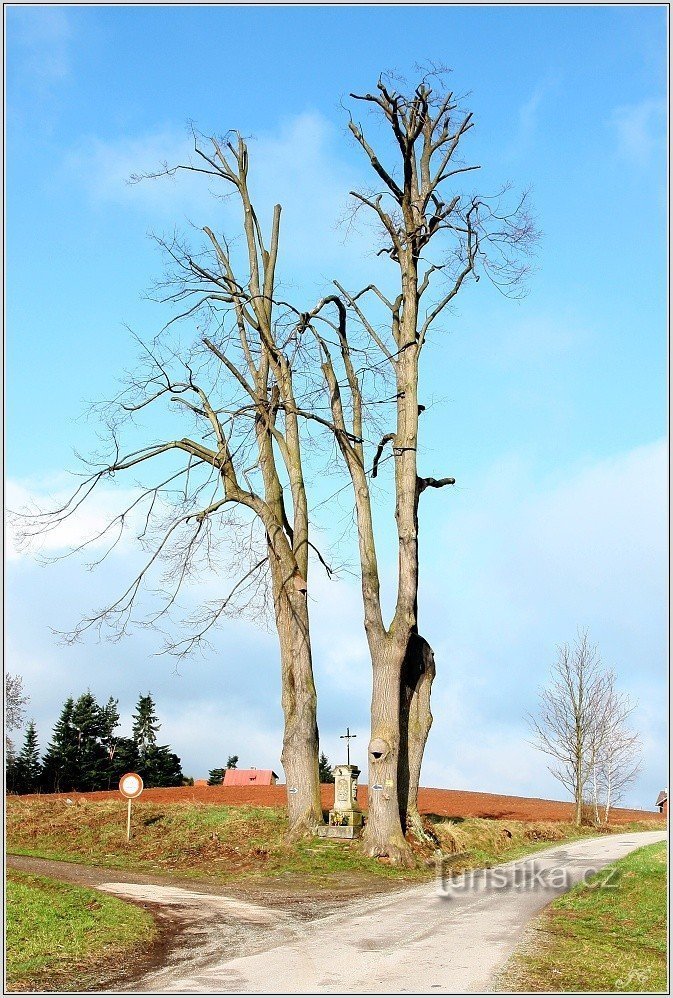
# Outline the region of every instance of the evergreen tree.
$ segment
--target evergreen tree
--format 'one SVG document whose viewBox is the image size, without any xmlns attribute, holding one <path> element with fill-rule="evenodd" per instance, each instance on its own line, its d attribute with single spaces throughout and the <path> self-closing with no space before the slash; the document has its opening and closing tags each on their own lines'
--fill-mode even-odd
<svg viewBox="0 0 673 998">
<path fill-rule="evenodd" d="M 324 752 L 321 752 L 319 759 L 319 777 L 320 783 L 334 783 L 334 777 L 330 763 Z"/>
<path fill-rule="evenodd" d="M 75 789 L 77 776 L 77 761 L 78 743 L 77 734 L 73 725 L 74 699 L 71 697 L 66 700 L 59 718 L 53 730 L 52 740 L 48 746 L 43 762 L 43 788 L 48 792 L 67 792 Z"/>
<path fill-rule="evenodd" d="M 37 734 L 34 721 L 30 721 L 27 727 L 23 746 L 16 760 L 15 771 L 16 771 L 15 784 L 16 792 L 23 794 L 37 792 L 40 788 L 41 768 Z"/>
<path fill-rule="evenodd" d="M 15 793 L 16 780 L 17 776 L 16 768 L 17 758 L 17 753 L 13 741 L 8 737 L 6 737 L 5 768 L 5 781 L 7 793 Z"/>
<path fill-rule="evenodd" d="M 145 696 L 140 695 L 133 719 L 133 739 L 137 746 L 141 759 L 150 746 L 156 745 L 156 734 L 160 727 L 155 710 L 155 705 L 150 693 Z"/>
<path fill-rule="evenodd" d="M 166 787 L 181 786 L 183 778 L 180 760 L 176 754 L 171 751 L 168 745 L 161 746 L 151 745 L 146 751 L 140 761 L 138 771 L 146 787 Z"/>
<path fill-rule="evenodd" d="M 133 719 L 133 740 L 136 746 L 138 763 L 137 770 L 146 787 L 161 787 L 178 786 L 182 784 L 183 776 L 180 760 L 176 754 L 171 751 L 169 745 L 160 746 L 156 745 L 156 734 L 160 728 L 153 697 L 149 693 L 145 696 L 140 695 Z"/>
<path fill-rule="evenodd" d="M 221 785 L 223 781 L 224 775 L 225 770 L 221 768 L 216 768 L 209 771 L 208 784 L 210 786 Z M 229 766 L 226 768 L 235 768 Z"/>
<path fill-rule="evenodd" d="M 111 786 L 115 787 L 118 783 L 122 775 L 128 772 L 135 772 L 139 771 L 140 762 L 137 747 L 135 742 L 132 738 L 122 737 L 117 738 L 113 757 L 111 761 Z"/>
<path fill-rule="evenodd" d="M 105 788 L 107 784 L 107 764 L 109 760 L 102 742 L 105 726 L 103 712 L 90 691 L 86 691 L 75 703 L 72 715 L 72 722 L 77 741 L 75 789 L 85 792 Z"/>
<path fill-rule="evenodd" d="M 239 758 L 238 755 L 228 756 L 227 764 L 226 765 L 226 769 L 236 769 Z"/>
<path fill-rule="evenodd" d="M 114 733 L 119 724 L 118 700 L 110 696 L 107 703 L 101 710 L 101 733 L 100 740 L 108 761 L 106 765 L 107 774 L 106 785 L 99 789 L 110 789 L 113 784 L 113 778 L 117 768 L 115 761 L 119 739 Z"/>
</svg>

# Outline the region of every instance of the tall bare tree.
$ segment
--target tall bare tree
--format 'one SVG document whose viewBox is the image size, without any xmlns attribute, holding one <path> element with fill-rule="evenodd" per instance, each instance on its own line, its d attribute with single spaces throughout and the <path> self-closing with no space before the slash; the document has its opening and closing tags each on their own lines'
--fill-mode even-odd
<svg viewBox="0 0 673 998">
<path fill-rule="evenodd" d="M 309 522 L 293 368 L 297 355 L 295 311 L 277 303 L 275 286 L 280 237 L 281 206 L 275 206 L 269 237 L 264 234 L 248 188 L 249 149 L 240 135 L 231 133 L 225 138 L 194 136 L 195 161 L 133 178 L 139 180 L 191 171 L 218 179 L 234 192 L 243 213 L 244 263 L 237 262 L 225 237 L 204 225 L 206 248 L 195 252 L 177 238 L 159 241 L 170 263 L 165 279 L 157 285 L 157 296 L 165 303 L 184 306 L 174 320 L 198 321 L 202 333 L 194 349 L 180 349 L 158 336 L 151 345 L 144 344 L 145 373 L 137 372 L 107 411 L 114 456 L 103 459 L 67 503 L 56 511 L 34 515 L 27 532 L 54 528 L 76 512 L 96 487 L 114 477 L 151 464 L 152 481 L 92 541 L 99 543 L 103 535 L 120 535 L 140 517 L 149 559 L 120 599 L 81 622 L 71 637 L 75 638 L 93 626 L 110 625 L 117 637 L 126 631 L 142 585 L 162 558 L 167 564 L 166 581 L 170 588 L 159 610 L 149 618 L 155 625 L 174 605 L 182 585 L 203 562 L 212 565 L 217 528 L 230 535 L 229 551 L 238 548 L 240 575 L 230 593 L 196 615 L 188 638 L 167 643 L 170 651 L 181 656 L 198 646 L 221 617 L 248 601 L 259 611 L 264 572 L 268 569 L 280 649 L 282 702 L 284 725 L 282 760 L 288 787 L 289 829 L 292 836 L 308 832 L 322 820 L 318 771 L 318 737 L 307 598 L 309 566 Z M 118 442 L 119 413 L 134 416 L 149 407 L 162 411 L 162 425 L 173 422 L 168 410 L 177 406 L 181 412 L 176 435 L 125 453 Z M 193 423 L 193 433 L 183 436 L 185 418 Z M 257 528 L 261 528 L 261 550 L 255 558 Z M 166 473 L 165 457 L 175 459 Z"/>
<path fill-rule="evenodd" d="M 472 114 L 462 110 L 456 95 L 444 86 L 442 72 L 425 75 L 417 87 L 405 93 L 381 77 L 376 93 L 350 96 L 371 109 L 391 141 L 378 151 L 362 125 L 351 118 L 349 128 L 377 178 L 374 190 L 351 192 L 358 208 L 368 211 L 380 228 L 384 244 L 380 250 L 394 265 L 396 290 L 391 295 L 372 283 L 357 292 L 349 292 L 340 284 L 304 319 L 318 341 L 338 444 L 352 480 L 357 520 L 365 623 L 373 674 L 369 760 L 369 811 L 364 844 L 371 855 L 385 855 L 397 862 L 413 861 L 404 833 L 408 824 L 421 831 L 417 797 L 422 757 L 431 724 L 430 693 L 435 671 L 434 653 L 418 627 L 419 535 L 419 502 L 425 491 L 454 484 L 454 478 L 422 476 L 418 466 L 419 418 L 425 407 L 419 401 L 420 358 L 429 333 L 470 277 L 485 273 L 506 293 L 518 287 L 527 268 L 523 259 L 536 235 L 523 196 L 510 212 L 502 207 L 504 191 L 494 198 L 479 197 L 462 189 L 463 176 L 479 168 L 460 159 L 460 146 L 473 125 Z M 370 483 L 389 456 L 393 461 L 398 564 L 396 601 L 392 618 L 386 624 L 381 607 L 379 566 L 373 520 Z M 363 385 L 362 346 L 347 329 L 351 323 L 368 348 L 377 350 L 376 368 L 387 366 L 396 416 L 372 456 L 366 457 L 362 427 L 369 403 Z M 316 319 L 329 321 L 337 339 L 325 335 Z M 324 319 L 330 304 L 336 308 L 335 320 Z M 388 317 L 378 323 L 376 309 Z"/>
<path fill-rule="evenodd" d="M 8 731 L 15 730 L 21 727 L 26 714 L 26 706 L 29 701 L 29 697 L 24 690 L 23 679 L 20 675 L 6 673 L 5 678 L 5 698 L 4 702 L 5 712 L 5 726 Z"/>
<path fill-rule="evenodd" d="M 29 701 L 29 697 L 24 691 L 23 679 L 20 675 L 5 673 L 5 682 L 4 712 L 5 720 L 5 750 L 7 763 L 11 760 L 15 752 L 14 744 L 7 732 L 19 729 L 23 723 L 26 711 L 26 706 Z"/>
<path fill-rule="evenodd" d="M 579 826 L 582 822 L 582 808 L 586 790 L 593 776 L 592 762 L 597 756 L 601 728 L 604 722 L 608 680 L 607 675 L 603 669 L 596 645 L 590 643 L 588 632 L 579 632 L 572 646 L 565 644 L 559 646 L 556 662 L 552 665 L 548 686 L 539 692 L 539 707 L 535 716 L 530 715 L 529 720 L 534 736 L 533 745 L 552 759 L 547 767 L 572 797 L 575 809 L 574 821 Z"/>
<path fill-rule="evenodd" d="M 407 94 L 380 79 L 377 94 L 351 95 L 374 111 L 387 130 L 392 149 L 378 154 L 361 126 L 351 119 L 350 128 L 376 176 L 377 190 L 352 192 L 357 204 L 379 223 L 396 287 L 391 295 L 372 284 L 351 293 L 340 284 L 312 310 L 304 313 L 277 299 L 274 280 L 281 209 L 277 207 L 267 248 L 247 187 L 248 153 L 242 138 L 213 140 L 209 149 L 195 142 L 197 161 L 159 172 L 168 175 L 181 168 L 221 179 L 231 186 L 242 202 L 247 263 L 243 277 L 228 243 L 206 226 L 209 255 L 194 254 L 177 240 L 162 241 L 175 269 L 163 300 L 189 303 L 179 318 L 205 317 L 207 330 L 195 355 L 148 346 L 149 373 L 121 403 L 132 414 L 166 400 L 177 403 L 215 444 L 178 434 L 124 455 L 113 430 L 114 452 L 51 522 L 70 515 L 100 480 L 173 454 L 187 455 L 187 462 L 156 485 L 147 486 L 133 505 L 149 503 L 148 522 L 170 491 L 175 513 L 176 481 L 184 484 L 184 499 L 139 576 L 119 601 L 82 625 L 117 620 L 124 627 L 144 577 L 181 529 L 192 526 L 171 561 L 178 588 L 204 550 L 209 557 L 213 521 L 232 508 L 246 512 L 263 528 L 281 649 L 285 719 L 284 763 L 290 788 L 299 791 L 289 799 L 292 827 L 308 827 L 318 811 L 317 740 L 306 592 L 308 567 L 308 507 L 301 456 L 299 419 L 334 434 L 354 489 L 365 622 L 373 673 L 369 759 L 370 812 L 364 841 L 368 852 L 402 862 L 412 861 L 403 826 L 412 821 L 420 831 L 417 796 L 422 757 L 431 722 L 430 693 L 435 670 L 434 653 L 418 629 L 418 541 L 420 496 L 428 489 L 453 484 L 454 479 L 419 475 L 417 456 L 419 421 L 419 360 L 429 332 L 469 278 L 484 273 L 506 294 L 517 287 L 527 267 L 521 260 L 535 236 L 523 196 L 510 212 L 503 208 L 503 196 L 479 197 L 462 189 L 463 176 L 478 168 L 459 160 L 459 148 L 473 120 L 433 72 Z M 391 621 L 383 622 L 370 482 L 389 459 L 393 461 L 398 570 L 395 608 Z M 378 443 L 365 439 L 364 428 L 373 424 L 368 375 L 375 379 L 386 368 L 395 417 Z M 294 387 L 297 371 L 317 348 L 332 420 L 323 417 L 314 392 L 302 392 L 301 405 Z M 264 556 L 247 570 L 234 592 L 254 590 Z M 231 596 L 210 612 L 196 640 L 233 604 Z M 387 328 L 383 333 L 371 306 L 385 310 Z M 120 530 L 129 523 L 129 508 L 115 520 Z M 260 470 L 261 486 L 249 482 L 251 467 Z M 221 399 L 223 384 L 243 396 Z M 214 362 L 221 367 L 208 384 L 203 381 Z M 200 500 L 213 485 L 216 489 L 206 504 Z M 176 587 L 170 592 L 166 607 L 174 605 Z"/>
<path fill-rule="evenodd" d="M 591 748 L 591 765 L 593 798 L 597 821 L 601 820 L 598 813 L 602 807 L 602 822 L 608 823 L 612 807 L 620 802 L 626 789 L 635 779 L 641 769 L 641 744 L 639 735 L 630 728 L 630 721 L 636 705 L 629 696 L 617 689 L 615 673 L 609 671 L 605 678 L 605 686 L 601 714 Z"/>
</svg>

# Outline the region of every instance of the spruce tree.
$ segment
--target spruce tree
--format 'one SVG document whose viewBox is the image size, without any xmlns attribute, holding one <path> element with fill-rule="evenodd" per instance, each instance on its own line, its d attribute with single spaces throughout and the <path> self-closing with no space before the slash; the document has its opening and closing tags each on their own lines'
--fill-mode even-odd
<svg viewBox="0 0 673 998">
<path fill-rule="evenodd" d="M 180 759 L 167 745 L 161 746 L 153 745 L 148 749 L 143 758 L 139 770 L 144 782 L 147 787 L 170 787 L 182 785 L 183 776 Z"/>
<path fill-rule="evenodd" d="M 156 734 L 160 727 L 155 710 L 155 705 L 150 693 L 145 696 L 140 695 L 133 719 L 133 739 L 136 744 L 141 759 L 150 747 L 156 745 Z"/>
<path fill-rule="evenodd" d="M 216 768 L 209 771 L 208 784 L 209 786 L 222 785 L 225 770 L 221 768 Z M 226 768 L 232 768 L 231 766 Z"/>
<path fill-rule="evenodd" d="M 138 762 L 137 770 L 147 787 L 161 787 L 178 786 L 182 784 L 183 776 L 180 760 L 176 754 L 171 751 L 169 745 L 157 746 L 156 736 L 160 726 L 154 701 L 150 693 L 144 696 L 140 695 L 133 718 L 133 740 L 136 746 Z"/>
<path fill-rule="evenodd" d="M 34 793 L 40 789 L 41 769 L 39 749 L 36 728 L 33 720 L 27 726 L 24 743 L 16 761 L 16 791 L 21 794 Z"/>
<path fill-rule="evenodd" d="M 74 700 L 71 696 L 65 701 L 59 718 L 54 728 L 52 738 L 44 757 L 43 764 L 43 787 L 48 792 L 67 792 L 75 789 L 77 776 L 77 761 L 78 743 L 77 734 L 73 725 Z"/>
<path fill-rule="evenodd" d="M 17 793 L 16 788 L 17 770 L 16 772 L 17 756 L 16 749 L 12 740 L 6 736 L 5 769 L 5 783 L 7 793 Z"/>
<path fill-rule="evenodd" d="M 134 772 L 139 771 L 140 767 L 139 755 L 135 741 L 132 738 L 122 737 L 117 738 L 113 757 L 111 761 L 111 786 L 114 788 L 118 783 L 122 775 L 128 772 Z"/>
<path fill-rule="evenodd" d="M 72 717 L 72 721 L 77 740 L 77 767 L 75 789 L 85 792 L 106 788 L 108 755 L 101 741 L 104 731 L 103 711 L 89 690 L 75 702 Z"/>
<path fill-rule="evenodd" d="M 319 779 L 321 783 L 334 783 L 334 777 L 330 763 L 324 752 L 321 752 L 319 759 Z"/>
<path fill-rule="evenodd" d="M 110 696 L 105 706 L 101 710 L 101 732 L 100 741 L 107 757 L 105 785 L 99 789 L 110 789 L 113 783 L 113 778 L 117 768 L 114 760 L 118 749 L 119 738 L 115 735 L 115 731 L 119 724 L 118 700 Z"/>
</svg>

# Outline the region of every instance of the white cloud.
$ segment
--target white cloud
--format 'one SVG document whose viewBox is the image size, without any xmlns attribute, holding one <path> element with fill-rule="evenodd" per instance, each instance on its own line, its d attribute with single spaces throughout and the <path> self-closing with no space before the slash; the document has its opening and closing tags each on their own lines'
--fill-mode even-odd
<svg viewBox="0 0 673 998">
<path fill-rule="evenodd" d="M 117 534 L 114 529 L 98 537 L 119 512 L 129 506 L 141 494 L 139 489 L 99 488 L 82 504 L 75 514 L 64 519 L 53 529 L 36 533 L 32 515 L 39 510 L 50 511 L 61 509 L 72 496 L 77 485 L 64 489 L 62 482 L 43 482 L 41 487 L 34 488 L 31 484 L 8 479 L 6 487 L 6 506 L 11 512 L 7 519 L 6 540 L 6 558 L 10 561 L 35 557 L 39 555 L 51 556 L 61 554 L 90 540 L 87 550 L 95 557 L 108 547 Z M 128 551 L 132 542 L 128 537 L 128 529 L 117 548 L 118 554 Z"/>
<path fill-rule="evenodd" d="M 250 154 L 249 186 L 264 231 L 268 233 L 274 204 L 282 204 L 279 278 L 287 287 L 307 279 L 322 285 L 338 274 L 344 280 L 357 273 L 354 262 L 365 252 L 375 277 L 386 269 L 374 255 L 369 241 L 360 231 L 341 224 L 352 187 L 361 186 L 361 180 L 344 156 L 344 148 L 334 126 L 318 112 L 308 111 L 288 119 L 276 130 L 247 138 Z M 240 245 L 240 206 L 227 183 L 216 178 L 182 171 L 174 176 L 129 183 L 130 176 L 187 163 L 201 164 L 193 149 L 193 140 L 182 130 L 164 126 L 144 135 L 107 138 L 92 135 L 80 141 L 64 160 L 64 171 L 86 191 L 92 204 L 115 205 L 140 213 L 150 227 L 182 226 L 186 218 L 197 227 L 207 224 Z"/>
<path fill-rule="evenodd" d="M 619 154 L 640 168 L 647 166 L 658 156 L 662 166 L 665 162 L 665 153 L 667 137 L 666 114 L 666 101 L 659 99 L 647 99 L 635 104 L 620 106 L 614 110 L 610 123 L 616 134 Z"/>
<path fill-rule="evenodd" d="M 195 175 L 185 174 L 134 183 L 129 182 L 132 175 L 141 175 L 188 162 L 193 158 L 193 152 L 186 134 L 164 127 L 146 135 L 133 137 L 123 136 L 115 140 L 108 140 L 95 136 L 86 137 L 67 155 L 64 164 L 65 171 L 75 177 L 94 203 L 120 205 L 142 209 L 151 213 L 154 217 L 187 213 L 203 206 L 207 197 L 207 183 L 199 181 Z"/>
</svg>

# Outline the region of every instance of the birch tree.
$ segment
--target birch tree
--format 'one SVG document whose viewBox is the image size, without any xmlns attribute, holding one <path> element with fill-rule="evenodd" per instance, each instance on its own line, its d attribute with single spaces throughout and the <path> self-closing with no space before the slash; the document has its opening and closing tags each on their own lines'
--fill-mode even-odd
<svg viewBox="0 0 673 998">
<path fill-rule="evenodd" d="M 529 716 L 534 746 L 550 758 L 548 768 L 570 795 L 574 805 L 574 822 L 579 827 L 582 822 L 582 808 L 586 789 L 592 777 L 592 758 L 598 750 L 600 728 L 604 717 L 607 683 L 596 645 L 590 643 L 588 632 L 579 632 L 572 646 L 565 644 L 559 646 L 556 661 L 551 669 L 548 685 L 540 691 L 537 714 Z"/>
<path fill-rule="evenodd" d="M 627 787 L 633 783 L 641 768 L 641 743 L 639 735 L 631 729 L 630 723 L 636 705 L 629 696 L 617 689 L 615 673 L 609 672 L 606 677 L 603 704 L 592 753 L 594 802 L 596 810 L 602 808 L 602 822 L 608 823 L 612 807 L 620 803 Z"/>
</svg>

